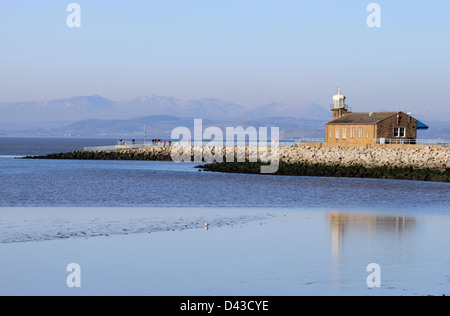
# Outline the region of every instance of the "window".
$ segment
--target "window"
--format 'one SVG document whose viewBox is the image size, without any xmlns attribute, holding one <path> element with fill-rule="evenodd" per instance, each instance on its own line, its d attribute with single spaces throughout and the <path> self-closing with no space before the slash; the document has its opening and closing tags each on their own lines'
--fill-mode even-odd
<svg viewBox="0 0 450 316">
<path fill-rule="evenodd" d="M 353 138 L 355 137 L 355 129 L 353 126 L 350 130 L 350 137 Z"/>
<path fill-rule="evenodd" d="M 330 140 L 332 137 L 332 132 L 330 130 L 329 135 Z"/>
<path fill-rule="evenodd" d="M 359 138 L 363 138 L 363 128 L 358 128 L 358 136 Z"/>
<path fill-rule="evenodd" d="M 336 138 L 338 139 L 340 136 L 340 130 L 338 129 L 336 129 Z"/>
<path fill-rule="evenodd" d="M 394 127 L 394 137 L 405 137 L 406 135 L 406 129 L 404 128 L 400 128 L 396 127 L 395 129 Z"/>
<path fill-rule="evenodd" d="M 366 133 L 366 137 L 368 140 L 369 136 L 369 131 L 367 131 Z"/>
<path fill-rule="evenodd" d="M 342 132 L 342 138 L 345 139 L 347 138 L 347 130 L 345 127 Z"/>
</svg>

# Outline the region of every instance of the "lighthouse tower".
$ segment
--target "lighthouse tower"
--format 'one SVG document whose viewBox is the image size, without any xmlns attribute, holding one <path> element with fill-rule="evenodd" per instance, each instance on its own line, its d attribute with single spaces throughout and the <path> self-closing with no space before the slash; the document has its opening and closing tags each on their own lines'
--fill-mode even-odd
<svg viewBox="0 0 450 316">
<path fill-rule="evenodd" d="M 341 94 L 341 90 L 339 87 L 337 94 L 338 95 L 333 96 L 333 103 L 331 106 L 331 110 L 333 114 L 333 120 L 341 117 L 347 113 L 349 112 L 349 108 L 345 102 L 346 98 L 345 96 Z"/>
</svg>

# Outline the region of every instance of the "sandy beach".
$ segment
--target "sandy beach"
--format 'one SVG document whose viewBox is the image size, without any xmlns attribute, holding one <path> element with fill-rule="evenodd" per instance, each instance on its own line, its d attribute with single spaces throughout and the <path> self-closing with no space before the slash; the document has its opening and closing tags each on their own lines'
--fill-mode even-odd
<svg viewBox="0 0 450 316">
<path fill-rule="evenodd" d="M 450 217 L 442 214 L 412 214 L 405 210 L 397 214 L 365 212 L 342 212 L 335 210 L 220 208 L 186 209 L 155 208 L 127 209 L 90 208 L 82 209 L 4 209 L 0 210 L 1 244 L 0 295 L 273 295 L 436 295 L 449 294 L 450 273 L 448 269 L 450 250 L 442 240 L 448 240 Z M 368 288 L 366 281 L 369 274 L 365 268 L 372 262 L 378 263 L 382 270 L 381 288 Z M 77 263 L 81 268 L 81 288 L 69 288 L 65 282 L 69 273 L 65 270 L 69 263 Z M 57 234 L 58 226 L 67 230 L 67 235 Z M 73 211 L 81 215 L 73 222 Z M 15 240 L 5 240 L 6 236 L 15 236 Z M 121 224 L 112 225 L 120 218 Z M 204 221 L 209 221 L 206 231 Z M 16 226 L 25 221 L 26 225 Z"/>
</svg>

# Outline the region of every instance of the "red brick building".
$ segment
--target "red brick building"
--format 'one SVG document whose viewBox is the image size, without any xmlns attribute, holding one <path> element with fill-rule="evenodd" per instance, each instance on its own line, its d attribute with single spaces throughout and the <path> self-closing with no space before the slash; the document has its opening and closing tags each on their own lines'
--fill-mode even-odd
<svg viewBox="0 0 450 316">
<path fill-rule="evenodd" d="M 401 112 L 379 112 L 357 113 L 352 113 L 349 109 L 345 102 L 346 97 L 341 94 L 340 88 L 338 94 L 333 97 L 333 105 L 331 106 L 332 116 L 332 120 L 326 123 L 326 135 L 327 143 L 342 143 L 359 144 L 386 143 L 409 144 L 414 144 L 417 137 L 417 131 L 421 129 L 428 129 L 428 126 L 422 123 L 408 114 Z"/>
</svg>

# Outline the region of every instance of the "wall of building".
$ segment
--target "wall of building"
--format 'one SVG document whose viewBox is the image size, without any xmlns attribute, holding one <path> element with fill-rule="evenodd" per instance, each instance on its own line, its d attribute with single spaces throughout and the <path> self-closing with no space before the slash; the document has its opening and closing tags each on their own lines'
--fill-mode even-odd
<svg viewBox="0 0 450 316">
<path fill-rule="evenodd" d="M 372 144 L 376 138 L 376 125 L 358 125 L 348 124 L 336 125 L 332 125 L 327 125 L 326 132 L 327 139 L 327 143 L 334 144 Z"/>
<path fill-rule="evenodd" d="M 332 118 L 333 120 L 341 117 L 345 114 L 349 112 L 346 109 L 342 108 L 338 109 L 332 109 Z"/>
<path fill-rule="evenodd" d="M 410 116 L 404 113 L 400 113 L 401 117 L 394 116 L 383 121 L 377 124 L 377 138 L 396 139 L 417 139 L 417 120 Z M 395 135 L 395 130 L 397 127 L 399 130 L 404 127 L 404 136 Z"/>
</svg>

